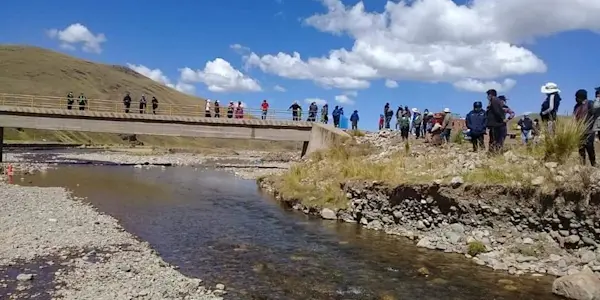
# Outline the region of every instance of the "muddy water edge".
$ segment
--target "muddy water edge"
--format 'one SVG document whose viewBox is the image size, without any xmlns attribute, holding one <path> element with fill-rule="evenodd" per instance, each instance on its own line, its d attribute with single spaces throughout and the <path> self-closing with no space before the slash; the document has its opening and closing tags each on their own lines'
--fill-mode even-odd
<svg viewBox="0 0 600 300">
<path fill-rule="evenodd" d="M 299 213 L 287 210 L 259 192 L 254 181 L 238 179 L 227 173 L 190 167 L 150 168 L 138 168 L 119 166 L 61 166 L 56 169 L 26 177 L 20 184 L 24 185 L 65 187 L 103 212 L 117 218 L 125 229 L 151 244 L 166 261 L 178 266 L 185 275 L 202 278 L 209 285 L 223 283 L 227 286 L 229 299 L 490 299 L 557 299 L 549 289 L 552 277 L 510 276 L 479 266 L 459 255 L 445 254 L 416 247 L 413 243 L 405 239 L 362 228 L 354 224 L 340 223 L 311 218 Z"/>
</svg>

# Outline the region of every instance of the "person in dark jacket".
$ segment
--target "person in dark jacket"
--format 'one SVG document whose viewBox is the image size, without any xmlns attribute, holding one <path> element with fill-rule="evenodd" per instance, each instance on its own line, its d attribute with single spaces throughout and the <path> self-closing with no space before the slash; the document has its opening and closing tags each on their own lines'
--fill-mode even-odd
<svg viewBox="0 0 600 300">
<path fill-rule="evenodd" d="M 489 149 L 490 153 L 498 153 L 502 151 L 503 146 L 502 141 L 503 128 L 505 125 L 505 119 L 506 115 L 501 100 L 497 96 L 497 91 L 493 89 L 487 90 L 487 97 L 489 102 L 488 107 L 486 111 L 486 124 L 489 129 Z"/>
<path fill-rule="evenodd" d="M 214 117 L 216 118 L 220 118 L 220 102 L 219 100 L 215 100 L 214 107 L 213 105 L 214 109 Z"/>
<path fill-rule="evenodd" d="M 307 121 L 311 122 L 315 122 L 317 117 L 318 109 L 316 102 L 312 102 L 309 107 L 309 112 Z"/>
<path fill-rule="evenodd" d="M 390 123 L 393 116 L 393 112 L 391 108 L 389 103 L 386 103 L 384 107 L 385 124 L 385 128 L 388 129 L 390 129 Z"/>
<path fill-rule="evenodd" d="M 81 93 L 78 99 L 79 106 L 79 110 L 83 111 L 83 109 L 84 111 L 88 102 L 87 97 L 83 94 L 85 93 Z"/>
<path fill-rule="evenodd" d="M 480 148 L 485 150 L 484 141 L 484 137 L 486 130 L 487 124 L 486 115 L 486 111 L 482 107 L 482 102 L 478 101 L 473 103 L 473 110 L 468 113 L 466 117 L 466 126 L 469 130 L 469 134 L 473 147 L 473 151 L 476 152 Z"/>
<path fill-rule="evenodd" d="M 158 103 L 159 103 L 156 97 L 154 95 L 151 100 L 152 108 L 153 115 L 154 114 L 156 114 L 156 110 L 158 109 Z"/>
<path fill-rule="evenodd" d="M 323 124 L 327 124 L 328 122 L 328 104 L 326 103 L 322 106 L 321 111 L 321 121 Z"/>
<path fill-rule="evenodd" d="M 340 126 L 340 119 L 341 113 L 339 107 L 340 106 L 335 106 L 333 112 L 332 110 L 332 115 L 333 119 L 334 127 L 337 127 L 336 128 Z"/>
<path fill-rule="evenodd" d="M 359 118 L 358 111 L 356 110 L 355 109 L 350 118 L 352 131 L 353 130 L 358 130 L 358 126 Z"/>
<path fill-rule="evenodd" d="M 234 106 L 235 106 L 233 101 L 230 101 L 227 108 L 227 118 L 233 118 L 234 114 Z"/>
<path fill-rule="evenodd" d="M 143 93 L 140 99 L 139 106 L 139 110 L 140 114 L 144 114 L 146 109 L 147 101 L 144 94 Z"/>
<path fill-rule="evenodd" d="M 582 141 L 579 148 L 579 153 L 582 164 L 586 164 L 586 153 L 592 166 L 596 166 L 596 158 L 594 146 L 595 135 L 593 130 L 595 121 L 600 115 L 600 111 L 598 108 L 594 108 L 593 101 L 588 100 L 588 95 L 586 90 L 580 89 L 575 93 L 576 102 L 573 113 L 575 119 L 586 123 L 586 126 Z"/>
<path fill-rule="evenodd" d="M 73 92 L 69 92 L 67 96 L 67 108 L 68 110 L 72 110 L 72 107 L 75 101 Z"/>
<path fill-rule="evenodd" d="M 123 99 L 123 103 L 125 108 L 125 113 L 129 113 L 132 100 L 129 93 L 126 93 L 126 94 Z"/>
<path fill-rule="evenodd" d="M 554 134 L 554 124 L 556 120 L 559 107 L 561 101 L 560 92 L 558 85 L 552 82 L 545 83 L 545 85 L 541 87 L 541 92 L 547 96 L 541 106 L 541 110 L 540 114 L 542 122 L 546 123 L 547 129 L 549 134 Z"/>
<path fill-rule="evenodd" d="M 291 106 L 290 106 L 288 110 L 292 110 L 292 113 L 293 121 L 300 121 L 300 116 L 302 108 L 301 107 L 295 100 Z"/>
<path fill-rule="evenodd" d="M 528 113 L 527 113 L 525 114 L 524 114 L 523 118 L 518 121 L 518 126 L 520 127 L 521 133 L 521 138 L 524 145 L 528 144 L 532 141 L 533 137 L 534 122 L 530 118 Z"/>
</svg>

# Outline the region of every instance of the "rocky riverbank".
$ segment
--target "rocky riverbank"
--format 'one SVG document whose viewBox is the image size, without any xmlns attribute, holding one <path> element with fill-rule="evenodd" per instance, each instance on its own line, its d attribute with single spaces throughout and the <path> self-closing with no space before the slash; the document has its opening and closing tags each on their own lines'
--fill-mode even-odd
<svg viewBox="0 0 600 300">
<path fill-rule="evenodd" d="M 22 187 L 0 183 L 0 229 L 0 265 L 0 298 L 28 298 L 36 296 L 71 299 L 221 299 L 224 287 L 219 284 L 214 291 L 202 286 L 202 280 L 186 277 L 160 258 L 145 242 L 141 242 L 122 228 L 114 218 L 99 213 L 88 205 L 74 199 L 62 188 L 48 188 Z"/>
<path fill-rule="evenodd" d="M 467 152 L 458 146 L 428 149 L 422 145 L 411 145 L 393 142 L 394 135 L 386 132 L 358 139 L 357 144 L 375 146 L 377 150 L 335 150 L 315 156 L 309 161 L 297 165 L 282 176 L 272 176 L 259 179 L 260 187 L 295 209 L 321 218 L 356 223 L 371 229 L 406 237 L 414 241 L 418 247 L 463 254 L 476 263 L 515 275 L 542 276 L 546 275 L 565 276 L 555 282 L 554 292 L 575 299 L 597 299 L 593 298 L 577 298 L 574 293 L 600 294 L 600 171 L 571 166 L 565 168 L 554 163 L 541 163 L 534 158 L 510 150 L 503 156 L 488 159 L 484 155 Z M 343 181 L 336 173 L 344 174 L 350 179 Z M 393 180 L 385 182 L 377 177 L 386 177 Z M 365 173 L 368 180 L 359 178 Z M 360 156 L 351 151 L 362 151 Z M 494 184 L 503 180 L 506 184 Z"/>
</svg>

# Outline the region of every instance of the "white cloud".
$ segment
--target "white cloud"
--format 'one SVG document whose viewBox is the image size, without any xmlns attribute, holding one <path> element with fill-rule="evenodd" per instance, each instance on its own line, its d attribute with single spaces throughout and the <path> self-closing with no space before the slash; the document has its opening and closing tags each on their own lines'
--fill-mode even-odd
<svg viewBox="0 0 600 300">
<path fill-rule="evenodd" d="M 357 91 L 345 91 L 344 94 L 348 96 L 355 97 L 357 97 L 358 93 Z"/>
<path fill-rule="evenodd" d="M 216 58 L 215 60 L 207 62 L 203 70 L 194 70 L 187 67 L 180 69 L 181 77 L 181 81 L 187 83 L 192 83 L 201 82 L 205 84 L 211 92 L 255 92 L 262 91 L 262 88 L 256 80 L 249 77 L 233 67 L 229 62 L 221 58 Z"/>
<path fill-rule="evenodd" d="M 561 32 L 583 29 L 600 31 L 600 2 L 596 0 L 578 0 L 576 5 L 564 0 L 473 0 L 459 6 L 451 0 L 387 1 L 383 12 L 367 12 L 362 1 L 349 8 L 341 0 L 320 0 L 327 8 L 327 13 L 314 15 L 304 20 L 305 24 L 324 32 L 340 35 L 345 34 L 354 39 L 353 48 L 332 49 L 327 56 L 304 58 L 297 52 L 260 55 L 252 53 L 246 57 L 246 66 L 259 68 L 265 72 L 292 79 L 311 80 L 326 86 L 354 89 L 366 88 L 371 80 L 383 78 L 391 80 L 415 80 L 452 83 L 466 79 L 487 81 L 516 75 L 545 72 L 547 67 L 543 61 L 520 43 Z M 541 22 L 551 17 L 553 22 Z"/>
<path fill-rule="evenodd" d="M 230 48 L 237 52 L 237 53 L 242 54 L 249 52 L 250 52 L 250 48 L 242 45 L 240 44 L 233 44 L 229 46 L 231 47 Z"/>
<path fill-rule="evenodd" d="M 127 63 L 127 66 L 138 73 L 151 79 L 162 84 L 179 91 L 187 94 L 194 95 L 195 91 L 195 86 L 185 83 L 181 82 L 175 83 L 177 84 L 172 84 L 169 78 L 165 75 L 163 73 L 160 69 L 151 69 L 143 65 L 138 65 Z"/>
<path fill-rule="evenodd" d="M 501 82 L 495 81 L 482 81 L 474 79 L 469 78 L 454 83 L 455 88 L 467 91 L 483 93 L 490 89 L 494 89 L 500 92 L 506 92 L 512 89 L 516 85 L 516 81 L 512 79 L 508 78 Z"/>
<path fill-rule="evenodd" d="M 395 81 L 394 80 L 386 79 L 385 84 L 386 87 L 391 88 L 396 88 L 398 87 L 398 83 Z"/>
<path fill-rule="evenodd" d="M 323 105 L 328 102 L 327 101 L 323 99 L 319 98 L 306 98 L 304 101 L 305 103 L 310 104 L 313 102 L 314 102 L 318 105 Z"/>
<path fill-rule="evenodd" d="M 286 89 L 283 87 L 279 85 L 275 85 L 273 89 L 276 91 L 281 92 L 286 92 Z"/>
<path fill-rule="evenodd" d="M 354 104 L 354 100 L 352 99 L 347 95 L 342 94 L 344 95 L 339 95 L 335 96 L 335 100 L 340 103 L 345 104 Z"/>
<path fill-rule="evenodd" d="M 47 31 L 48 36 L 53 39 L 57 39 L 61 42 L 60 47 L 69 50 L 75 50 L 77 45 L 82 45 L 82 50 L 88 52 L 96 53 L 98 54 L 102 52 L 102 44 L 108 41 L 103 33 L 94 34 L 85 26 L 79 23 L 75 23 L 62 30 L 56 29 L 51 29 Z"/>
</svg>

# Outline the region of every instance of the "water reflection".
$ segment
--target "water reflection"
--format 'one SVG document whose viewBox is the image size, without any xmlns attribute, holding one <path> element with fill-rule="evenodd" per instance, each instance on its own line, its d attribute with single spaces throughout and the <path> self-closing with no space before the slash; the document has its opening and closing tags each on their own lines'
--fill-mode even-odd
<svg viewBox="0 0 600 300">
<path fill-rule="evenodd" d="M 284 210 L 274 202 L 261 196 L 252 181 L 239 180 L 226 173 L 199 170 L 194 168 L 138 169 L 130 167 L 91 166 L 61 167 L 61 168 L 27 178 L 27 184 L 47 186 L 65 186 L 97 207 L 119 219 L 125 228 L 148 242 L 168 261 L 179 266 L 183 273 L 214 283 L 220 282 L 227 284 L 232 299 L 509 299 L 556 299 L 549 291 L 551 284 L 550 278 L 509 277 L 475 265 L 461 256 L 445 254 L 417 248 L 409 241 L 347 224 L 312 219 L 300 214 Z"/>
</svg>

